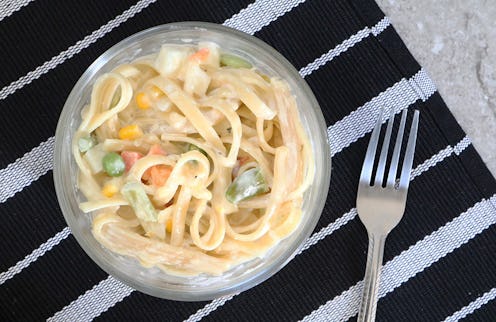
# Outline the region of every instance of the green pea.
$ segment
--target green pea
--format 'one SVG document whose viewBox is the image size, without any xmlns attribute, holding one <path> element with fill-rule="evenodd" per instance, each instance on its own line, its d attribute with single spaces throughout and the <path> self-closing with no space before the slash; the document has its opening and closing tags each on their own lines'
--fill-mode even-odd
<svg viewBox="0 0 496 322">
<path fill-rule="evenodd" d="M 251 197 L 265 193 L 269 191 L 269 187 L 260 169 L 258 168 L 253 168 L 246 171 L 234 179 L 227 189 L 226 194 L 226 199 L 230 202 L 236 204 Z"/>
<path fill-rule="evenodd" d="M 114 152 L 110 152 L 105 155 L 102 160 L 103 169 L 109 176 L 116 177 L 120 176 L 124 173 L 125 169 L 125 164 L 123 158 L 118 154 Z"/>
<path fill-rule="evenodd" d="M 230 54 L 221 54 L 220 59 L 220 63 L 222 66 L 226 66 L 236 68 L 252 68 L 252 67 L 251 63 L 250 63 L 244 59 L 238 56 Z"/>
<path fill-rule="evenodd" d="M 81 153 L 82 152 L 86 152 L 98 143 L 94 135 L 89 135 L 84 137 L 79 138 L 78 143 L 78 147 Z"/>
</svg>

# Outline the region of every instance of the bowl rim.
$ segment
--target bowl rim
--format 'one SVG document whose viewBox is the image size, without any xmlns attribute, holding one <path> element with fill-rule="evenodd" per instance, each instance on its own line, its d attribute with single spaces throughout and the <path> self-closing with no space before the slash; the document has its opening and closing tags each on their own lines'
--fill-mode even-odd
<svg viewBox="0 0 496 322">
<path fill-rule="evenodd" d="M 314 230 L 324 207 L 326 198 L 319 198 L 319 204 L 314 207 L 313 211 L 308 217 L 306 222 L 302 221 L 299 225 L 304 225 L 306 229 L 294 243 L 289 245 L 291 250 L 286 257 L 277 258 L 267 265 L 261 265 L 256 270 L 256 274 L 252 274 L 238 282 L 220 288 L 216 288 L 214 292 L 206 292 L 198 291 L 194 292 L 178 289 L 174 290 L 159 288 L 141 284 L 133 279 L 126 278 L 121 269 L 112 267 L 97 255 L 78 229 L 72 230 L 76 225 L 75 219 L 70 215 L 72 211 L 66 201 L 68 193 L 62 187 L 62 172 L 59 166 L 62 162 L 62 143 L 63 135 L 68 134 L 72 135 L 68 125 L 71 119 L 70 113 L 75 107 L 71 107 L 70 103 L 79 94 L 78 90 L 95 74 L 99 72 L 109 59 L 138 41 L 159 34 L 173 31 L 194 30 L 204 30 L 221 34 L 230 34 L 261 49 L 281 63 L 296 83 L 302 87 L 302 91 L 311 104 L 308 108 L 313 110 L 320 128 L 327 128 L 320 106 L 311 89 L 295 68 L 285 57 L 272 47 L 263 41 L 253 36 L 232 28 L 213 23 L 196 21 L 187 21 L 164 24 L 148 28 L 125 38 L 108 49 L 102 54 L 86 69 L 73 87 L 65 103 L 59 118 L 55 135 L 53 178 L 58 202 L 64 218 L 76 240 L 85 253 L 102 269 L 112 277 L 136 290 L 153 296 L 172 300 L 189 301 L 198 301 L 211 300 L 218 297 L 240 293 L 261 283 L 274 275 L 298 254 L 306 240 Z M 316 175 L 323 176 L 322 184 L 319 189 L 321 194 L 327 195 L 329 189 L 331 174 L 331 154 L 329 144 L 324 144 L 322 153 L 324 169 L 316 169 Z"/>
</svg>

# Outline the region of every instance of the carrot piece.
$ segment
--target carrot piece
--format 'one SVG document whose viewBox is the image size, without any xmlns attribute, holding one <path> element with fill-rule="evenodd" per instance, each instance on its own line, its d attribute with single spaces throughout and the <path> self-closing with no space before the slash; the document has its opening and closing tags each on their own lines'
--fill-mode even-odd
<svg viewBox="0 0 496 322">
<path fill-rule="evenodd" d="M 158 165 L 151 168 L 151 176 L 152 184 L 156 186 L 163 186 L 166 182 L 170 175 L 172 171 L 172 168 L 168 166 L 162 165 Z"/>
<path fill-rule="evenodd" d="M 156 165 L 149 168 L 144 172 L 142 176 L 142 180 L 147 184 L 152 184 L 158 186 L 164 185 L 168 178 L 172 169 L 171 167 L 164 165 Z M 149 151 L 147 155 L 162 155 L 167 156 L 167 152 L 158 144 L 155 144 L 151 146 Z"/>
<path fill-rule="evenodd" d="M 200 62 L 204 62 L 207 59 L 210 52 L 208 48 L 202 48 L 195 53 L 190 56 L 190 60 L 196 60 Z"/>
<path fill-rule="evenodd" d="M 141 153 L 133 151 L 123 151 L 121 152 L 121 156 L 123 159 L 125 164 L 125 168 L 126 172 L 128 172 L 136 162 L 138 160 L 144 156 Z"/>
<path fill-rule="evenodd" d="M 238 157 L 239 165 L 241 166 L 248 162 L 250 159 L 250 157 L 248 156 L 244 156 L 242 157 Z"/>
<path fill-rule="evenodd" d="M 159 144 L 155 144 L 153 145 L 152 145 L 148 153 L 148 155 L 162 155 L 166 156 L 167 154 L 167 153 Z"/>
<path fill-rule="evenodd" d="M 145 171 L 142 176 L 142 178 L 141 178 L 144 183 L 149 184 L 151 180 L 151 169 L 154 167 L 151 167 L 146 170 Z"/>
</svg>

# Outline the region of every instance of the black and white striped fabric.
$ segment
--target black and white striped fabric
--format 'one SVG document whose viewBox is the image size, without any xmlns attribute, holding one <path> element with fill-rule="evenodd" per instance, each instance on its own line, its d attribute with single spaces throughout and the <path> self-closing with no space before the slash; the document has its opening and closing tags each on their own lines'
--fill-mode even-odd
<svg viewBox="0 0 496 322">
<path fill-rule="evenodd" d="M 0 321 L 29 321 L 33 320 L 68 321 L 106 320 L 209 321 L 239 320 L 252 321 L 338 321 L 356 318 L 366 258 L 367 240 L 366 231 L 357 217 L 355 206 L 356 191 L 361 164 L 376 113 L 382 105 L 393 106 L 398 110 L 421 109 L 421 118 L 413 174 L 407 209 L 402 221 L 390 235 L 386 244 L 377 321 L 453 321 L 461 319 L 487 321 L 496 320 L 496 182 L 447 108 L 428 75 L 411 56 L 392 26 L 373 0 L 237 0 L 181 1 L 159 0 L 129 0 L 111 1 L 89 0 L 0 0 L 0 135 Z M 321 105 L 328 127 L 333 160 L 332 180 L 326 206 L 317 227 L 300 252 L 287 266 L 269 280 L 248 291 L 209 302 L 174 302 L 151 297 L 136 291 L 109 276 L 92 262 L 77 244 L 63 218 L 56 200 L 52 179 L 53 136 L 60 111 L 72 87 L 89 64 L 115 43 L 134 33 L 159 24 L 184 20 L 196 20 L 220 23 L 254 35 L 272 45 L 291 61 L 310 85 Z"/>
</svg>

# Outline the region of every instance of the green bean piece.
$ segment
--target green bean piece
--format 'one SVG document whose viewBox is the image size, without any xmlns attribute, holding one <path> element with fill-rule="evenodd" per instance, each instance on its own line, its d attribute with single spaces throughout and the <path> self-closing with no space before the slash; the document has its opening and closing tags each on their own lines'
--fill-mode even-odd
<svg viewBox="0 0 496 322">
<path fill-rule="evenodd" d="M 193 151 L 195 150 L 200 152 L 204 155 L 208 157 L 208 154 L 202 149 L 194 144 L 189 144 L 188 147 L 188 151 Z"/>
<path fill-rule="evenodd" d="M 122 157 L 118 154 L 114 152 L 110 152 L 105 155 L 102 160 L 103 169 L 109 176 L 116 177 L 120 176 L 124 173 L 125 169 L 125 163 Z"/>
<path fill-rule="evenodd" d="M 251 197 L 265 193 L 269 191 L 269 187 L 260 169 L 257 167 L 248 170 L 244 172 L 234 179 L 227 189 L 226 194 L 226 199 L 230 202 L 236 204 Z"/>
<path fill-rule="evenodd" d="M 220 59 L 220 63 L 222 66 L 226 66 L 236 68 L 252 68 L 252 64 L 247 61 L 244 59 L 238 56 L 230 54 L 221 54 Z"/>
<path fill-rule="evenodd" d="M 124 197 L 130 204 L 134 211 L 136 215 L 140 220 L 145 221 L 158 222 L 158 214 L 141 184 L 137 182 L 128 182 L 121 188 L 121 193 Z"/>
</svg>

